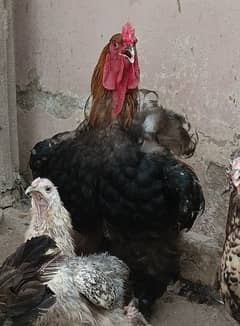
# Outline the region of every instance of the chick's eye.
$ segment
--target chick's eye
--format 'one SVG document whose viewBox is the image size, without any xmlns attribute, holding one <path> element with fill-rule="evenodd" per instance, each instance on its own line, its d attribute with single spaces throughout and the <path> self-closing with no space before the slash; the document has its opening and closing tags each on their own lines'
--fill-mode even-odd
<svg viewBox="0 0 240 326">
<path fill-rule="evenodd" d="M 50 192 L 51 191 L 51 187 L 50 186 L 46 186 L 45 188 L 46 192 Z"/>
</svg>

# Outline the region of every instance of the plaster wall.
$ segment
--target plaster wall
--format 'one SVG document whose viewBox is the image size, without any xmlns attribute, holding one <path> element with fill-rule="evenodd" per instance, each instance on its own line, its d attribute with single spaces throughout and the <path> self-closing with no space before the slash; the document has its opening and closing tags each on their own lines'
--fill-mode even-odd
<svg viewBox="0 0 240 326">
<path fill-rule="evenodd" d="M 19 173 L 18 146 L 17 123 L 16 96 L 15 66 L 14 57 L 13 27 L 12 12 L 12 0 L 0 0 L 0 223 L 3 216 L 3 209 L 4 209 L 12 205 L 16 197 L 17 193 L 16 189 L 19 183 Z"/>
</svg>

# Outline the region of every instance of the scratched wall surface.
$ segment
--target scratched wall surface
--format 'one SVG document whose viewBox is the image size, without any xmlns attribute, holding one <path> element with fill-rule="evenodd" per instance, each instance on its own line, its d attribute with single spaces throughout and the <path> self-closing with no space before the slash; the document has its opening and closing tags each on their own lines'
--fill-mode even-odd
<svg viewBox="0 0 240 326">
<path fill-rule="evenodd" d="M 225 170 L 230 153 L 239 146 L 240 132 L 240 45 L 239 41 L 240 29 L 240 0 L 224 0 L 220 1 L 210 0 L 153 0 L 147 1 L 141 0 L 103 1 L 91 0 L 87 1 L 71 0 L 22 0 L 16 2 L 15 15 L 16 54 L 17 70 L 19 127 L 22 172 L 26 173 L 29 150 L 36 141 L 59 131 L 73 128 L 82 117 L 82 108 L 89 91 L 90 78 L 100 51 L 114 33 L 119 32 L 123 23 L 129 20 L 135 25 L 138 41 L 138 51 L 141 68 L 141 86 L 159 91 L 162 104 L 170 109 L 186 114 L 193 127 L 199 131 L 200 142 L 196 154 L 190 161 L 199 175 L 204 188 L 207 201 L 207 212 L 196 226 L 196 230 L 215 236 L 221 244 L 224 236 L 224 228 L 228 196 L 221 196 L 226 186 Z"/>
</svg>

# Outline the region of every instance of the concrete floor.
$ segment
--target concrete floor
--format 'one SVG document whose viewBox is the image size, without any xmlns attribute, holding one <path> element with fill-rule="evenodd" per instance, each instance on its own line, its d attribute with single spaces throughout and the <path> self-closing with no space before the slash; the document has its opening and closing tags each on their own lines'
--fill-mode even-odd
<svg viewBox="0 0 240 326">
<path fill-rule="evenodd" d="M 235 326 L 239 325 L 225 312 L 223 305 L 216 305 L 212 306 L 203 304 L 199 304 L 189 301 L 185 298 L 172 293 L 167 293 L 156 303 L 155 310 L 152 322 L 152 326 Z M 29 223 L 28 208 L 19 207 L 15 209 L 11 208 L 4 210 L 4 219 L 0 227 L 0 263 L 4 260 L 6 256 L 13 252 L 18 245 L 23 241 L 24 234 L 28 224 Z"/>
</svg>

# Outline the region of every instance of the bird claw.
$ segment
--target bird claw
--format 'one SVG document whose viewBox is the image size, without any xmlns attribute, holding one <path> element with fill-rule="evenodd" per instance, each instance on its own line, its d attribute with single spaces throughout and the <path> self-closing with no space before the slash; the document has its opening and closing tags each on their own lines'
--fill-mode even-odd
<svg viewBox="0 0 240 326">
<path fill-rule="evenodd" d="M 136 306 L 136 299 L 132 299 L 128 306 L 124 307 L 124 310 L 126 314 L 128 321 L 128 325 L 131 326 L 151 326 L 145 319 L 141 313 Z"/>
</svg>

